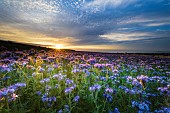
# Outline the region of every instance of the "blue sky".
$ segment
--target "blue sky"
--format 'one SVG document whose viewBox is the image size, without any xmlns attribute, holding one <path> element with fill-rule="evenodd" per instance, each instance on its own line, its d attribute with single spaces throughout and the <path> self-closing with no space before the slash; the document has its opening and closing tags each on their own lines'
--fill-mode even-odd
<svg viewBox="0 0 170 113">
<path fill-rule="evenodd" d="M 170 0 L 21 0 L 0 0 L 0 39 L 5 40 L 10 40 L 14 41 L 30 43 L 39 44 L 51 47 L 66 48 L 81 50 L 105 51 L 120 50 L 145 51 L 170 51 Z"/>
</svg>

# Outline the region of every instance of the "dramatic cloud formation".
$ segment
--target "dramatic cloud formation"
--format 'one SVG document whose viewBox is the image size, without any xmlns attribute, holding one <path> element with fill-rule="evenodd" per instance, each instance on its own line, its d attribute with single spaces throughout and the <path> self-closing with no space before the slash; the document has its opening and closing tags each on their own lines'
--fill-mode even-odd
<svg viewBox="0 0 170 113">
<path fill-rule="evenodd" d="M 68 48 L 80 50 L 93 50 L 98 51 L 102 50 L 106 51 L 119 50 L 150 51 L 170 51 L 170 46 L 168 42 L 170 42 L 170 0 L 21 0 L 0 0 L 0 39 L 5 40 L 11 40 L 20 42 L 24 42 L 37 44 L 41 44 L 47 46 L 54 47 L 58 44 L 63 44 L 62 48 Z"/>
</svg>

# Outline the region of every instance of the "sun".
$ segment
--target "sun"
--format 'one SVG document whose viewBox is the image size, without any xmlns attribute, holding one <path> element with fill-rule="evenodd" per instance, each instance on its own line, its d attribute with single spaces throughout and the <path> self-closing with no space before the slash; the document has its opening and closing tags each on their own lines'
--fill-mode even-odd
<svg viewBox="0 0 170 113">
<path fill-rule="evenodd" d="M 55 47 L 55 49 L 60 49 L 64 48 L 64 45 L 62 44 L 56 44 Z"/>
</svg>

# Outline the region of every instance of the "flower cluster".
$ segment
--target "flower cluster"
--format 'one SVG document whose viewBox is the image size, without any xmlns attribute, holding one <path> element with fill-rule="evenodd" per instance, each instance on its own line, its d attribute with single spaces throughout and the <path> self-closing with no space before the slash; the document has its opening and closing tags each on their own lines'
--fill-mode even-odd
<svg viewBox="0 0 170 113">
<path fill-rule="evenodd" d="M 100 91 L 101 87 L 101 85 L 97 84 L 94 85 L 90 87 L 89 86 L 89 90 L 93 92 L 96 91 Z"/>
<path fill-rule="evenodd" d="M 48 94 L 44 94 L 44 96 L 43 94 L 41 98 L 43 102 L 51 102 L 49 103 L 53 102 L 56 102 L 56 97 L 54 96 L 49 97 Z"/>
<path fill-rule="evenodd" d="M 74 85 L 68 87 L 64 90 L 65 94 L 69 94 L 70 93 L 76 88 L 76 84 L 72 84 Z"/>
<path fill-rule="evenodd" d="M 42 80 L 40 80 L 40 83 L 43 83 L 41 84 L 45 83 L 50 82 L 50 78 L 46 78 Z"/>
<path fill-rule="evenodd" d="M 146 103 L 147 102 L 142 102 L 132 101 L 132 107 L 137 107 L 138 109 L 138 113 L 150 112 L 148 111 L 150 111 L 149 106 L 147 103 L 149 102 Z M 149 103 L 149 104 L 150 104 L 151 103 Z"/>
<path fill-rule="evenodd" d="M 112 102 L 113 100 L 113 99 L 112 95 L 108 94 L 103 94 L 104 98 L 109 102 Z"/>
<path fill-rule="evenodd" d="M 60 81 L 62 80 L 67 76 L 60 73 L 58 74 L 56 74 L 51 77 L 59 80 Z"/>
<path fill-rule="evenodd" d="M 167 86 L 165 87 L 158 87 L 157 90 L 161 92 L 159 93 L 162 95 L 168 95 L 166 96 L 170 97 L 170 90 Z"/>
<path fill-rule="evenodd" d="M 169 113 L 170 112 L 170 108 L 163 108 L 160 110 L 156 110 L 153 112 L 158 113 Z"/>
<path fill-rule="evenodd" d="M 16 99 L 18 96 L 16 93 L 17 90 L 22 87 L 26 87 L 26 84 L 24 83 L 17 83 L 15 84 L 10 86 L 6 88 L 4 88 L 0 90 L 0 101 L 2 101 L 6 99 L 10 102 L 16 100 Z"/>
</svg>

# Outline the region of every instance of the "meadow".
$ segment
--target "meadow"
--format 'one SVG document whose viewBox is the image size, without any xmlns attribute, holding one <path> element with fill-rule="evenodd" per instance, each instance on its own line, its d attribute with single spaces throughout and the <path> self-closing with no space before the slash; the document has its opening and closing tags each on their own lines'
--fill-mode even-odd
<svg viewBox="0 0 170 113">
<path fill-rule="evenodd" d="M 169 80 L 170 72 L 170 60 L 169 56 L 148 55 L 134 54 L 109 54 L 82 52 L 47 50 L 46 51 L 42 50 L 31 49 L 29 50 L 15 50 L 11 51 L 5 50 L 0 52 L 0 113 L 170 113 L 170 78 Z"/>
</svg>

